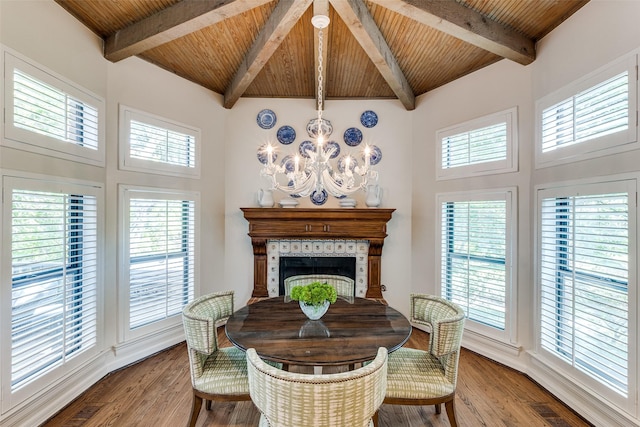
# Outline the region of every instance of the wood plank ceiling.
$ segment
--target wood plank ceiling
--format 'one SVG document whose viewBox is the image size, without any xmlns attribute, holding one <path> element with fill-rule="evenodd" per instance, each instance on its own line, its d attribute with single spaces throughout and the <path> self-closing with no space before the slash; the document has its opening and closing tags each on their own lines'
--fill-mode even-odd
<svg viewBox="0 0 640 427">
<path fill-rule="evenodd" d="M 535 43 L 581 8 L 587 0 L 110 0 L 55 0 L 65 9 L 104 40 L 104 56 L 114 62 L 137 56 L 224 96 L 224 106 L 229 109 L 242 97 L 317 98 L 318 32 L 310 22 L 315 13 L 329 16 L 331 24 L 324 30 L 323 99 L 398 99 L 408 111 L 415 108 L 415 97 L 505 58 L 526 65 L 535 61 Z"/>
</svg>

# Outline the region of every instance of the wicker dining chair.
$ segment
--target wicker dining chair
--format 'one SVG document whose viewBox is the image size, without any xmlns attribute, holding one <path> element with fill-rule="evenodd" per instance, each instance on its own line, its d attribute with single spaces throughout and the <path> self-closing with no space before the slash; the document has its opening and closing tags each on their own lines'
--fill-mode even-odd
<svg viewBox="0 0 640 427">
<path fill-rule="evenodd" d="M 439 297 L 423 294 L 411 294 L 411 322 L 430 327 L 428 351 L 403 347 L 390 354 L 387 381 L 387 389 L 384 404 L 415 405 L 435 405 L 437 415 L 441 413 L 441 403 L 445 403 L 446 411 L 452 427 L 457 427 L 454 402 L 458 372 L 458 366 L 465 315 L 463 310 L 458 305 Z"/>
<path fill-rule="evenodd" d="M 196 299 L 184 307 L 182 316 L 188 350 L 193 393 L 192 410 L 188 426 L 193 427 L 196 423 L 204 398 L 207 409 L 211 409 L 211 401 L 246 401 L 250 400 L 245 352 L 235 347 L 218 348 L 217 333 L 217 324 L 230 316 L 233 312 L 233 290 L 205 295 Z"/>
<path fill-rule="evenodd" d="M 366 366 L 350 371 L 331 374 L 305 374 L 288 372 L 272 367 L 264 362 L 253 348 L 247 350 L 249 385 L 251 398 L 261 414 L 259 427 L 360 427 L 373 426 L 385 395 L 387 372 L 387 348 L 380 347 L 374 360 Z"/>
<path fill-rule="evenodd" d="M 354 297 L 355 290 L 354 285 L 354 280 L 345 276 L 325 274 L 314 274 L 310 275 L 302 275 L 290 276 L 284 280 L 285 295 L 290 295 L 291 290 L 294 286 L 305 285 L 317 281 L 331 285 L 335 288 L 338 296 L 343 297 Z"/>
</svg>

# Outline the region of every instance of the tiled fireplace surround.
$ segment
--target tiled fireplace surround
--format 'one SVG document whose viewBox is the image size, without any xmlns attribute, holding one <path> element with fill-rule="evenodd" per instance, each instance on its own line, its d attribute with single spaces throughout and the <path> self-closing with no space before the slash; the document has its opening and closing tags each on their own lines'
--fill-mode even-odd
<svg viewBox="0 0 640 427">
<path fill-rule="evenodd" d="M 279 259 L 283 256 L 307 256 L 311 257 L 350 256 L 356 257 L 355 295 L 359 297 L 374 298 L 383 300 L 381 282 L 381 265 L 382 249 L 386 233 L 386 224 L 391 218 L 394 209 L 375 208 L 367 209 L 342 208 L 338 209 L 322 208 L 241 208 L 248 223 L 254 258 L 254 284 L 252 298 L 261 298 L 275 296 L 279 294 Z"/>
<path fill-rule="evenodd" d="M 267 241 L 267 284 L 269 297 L 279 296 L 280 257 L 355 257 L 356 266 L 355 289 L 355 296 L 364 298 L 367 292 L 368 282 L 367 278 L 368 264 L 369 242 L 362 240 L 336 240 L 332 239 L 320 240 L 299 240 L 282 239 Z"/>
</svg>

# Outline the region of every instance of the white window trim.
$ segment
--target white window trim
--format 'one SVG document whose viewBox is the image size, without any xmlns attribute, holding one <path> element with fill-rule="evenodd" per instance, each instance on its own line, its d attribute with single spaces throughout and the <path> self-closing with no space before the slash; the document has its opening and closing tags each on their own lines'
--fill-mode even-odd
<svg viewBox="0 0 640 427">
<path fill-rule="evenodd" d="M 200 178 L 201 150 L 201 133 L 200 129 L 130 107 L 121 104 L 119 108 L 119 166 L 121 170 L 176 176 L 191 178 Z M 131 157 L 129 140 L 131 119 L 148 124 L 182 133 L 186 133 L 195 137 L 195 167 L 189 167 L 174 165 Z"/>
<path fill-rule="evenodd" d="M 8 147 L 63 159 L 99 166 L 105 166 L 105 140 L 106 104 L 104 99 L 68 79 L 12 50 L 4 46 L 0 46 L 2 58 L 2 68 L 4 72 L 4 107 L 3 130 L 1 144 Z M 95 107 L 98 111 L 98 146 L 97 150 L 86 148 L 13 126 L 14 98 L 13 71 L 14 67 Z"/>
<path fill-rule="evenodd" d="M 537 169 L 589 159 L 636 149 L 640 148 L 638 137 L 638 95 L 639 91 L 637 69 L 638 55 L 634 53 L 610 63 L 559 89 L 537 100 L 535 104 L 535 168 Z M 587 141 L 558 148 L 545 153 L 542 152 L 542 114 L 545 109 L 594 86 L 625 71 L 629 72 L 629 104 L 628 109 L 629 125 L 627 130 Z"/>
<path fill-rule="evenodd" d="M 0 282 L 10 284 L 0 288 L 0 376 L 10 379 L 11 359 L 11 344 L 8 340 L 11 336 L 11 282 L 12 262 L 11 257 L 3 254 L 11 248 L 12 202 L 4 198 L 8 193 L 4 189 L 18 187 L 38 190 L 60 192 L 70 192 L 75 191 L 96 196 L 97 206 L 97 241 L 96 296 L 97 300 L 96 327 L 97 331 L 96 345 L 71 359 L 65 364 L 46 373 L 12 393 L 11 388 L 11 381 L 2 381 L 1 398 L 1 413 L 5 413 L 45 390 L 61 383 L 70 375 L 100 356 L 104 340 L 104 296 L 104 273 L 104 190 L 102 184 L 95 182 L 63 178 L 45 175 L 6 170 L 0 171 L 3 198 L 2 215 L 2 238 L 0 248 Z"/>
<path fill-rule="evenodd" d="M 516 172 L 518 168 L 518 111 L 517 106 L 509 109 L 444 128 L 436 131 L 436 179 L 441 180 Z M 481 163 L 465 166 L 450 168 L 443 168 L 442 161 L 442 140 L 448 136 L 450 136 L 483 128 L 506 121 L 507 135 L 507 149 L 506 158 L 502 160 Z"/>
<path fill-rule="evenodd" d="M 640 261 L 637 242 L 640 237 L 640 231 L 637 204 L 637 193 L 640 180 L 640 174 L 622 174 L 606 177 L 597 177 L 586 179 L 556 182 L 536 186 L 534 190 L 534 254 L 533 258 L 534 282 L 534 311 L 533 316 L 535 324 L 533 329 L 534 337 L 534 348 L 531 354 L 533 358 L 550 367 L 555 371 L 555 375 L 559 375 L 578 389 L 590 394 L 599 401 L 604 400 L 620 408 L 635 418 L 637 413 L 636 392 L 640 383 L 640 368 L 636 362 L 639 354 L 638 326 L 640 302 L 640 294 L 636 286 L 630 285 L 638 282 L 638 268 Z M 541 322 L 541 260 L 540 256 L 541 246 L 540 236 L 541 230 L 541 221 L 540 208 L 543 198 L 542 193 L 549 190 L 557 192 L 559 196 L 574 191 L 580 187 L 600 186 L 604 189 L 609 183 L 624 182 L 636 189 L 630 190 L 629 199 L 629 286 L 628 290 L 629 312 L 628 326 L 629 352 L 628 356 L 629 364 L 628 380 L 629 393 L 627 398 L 604 386 L 592 377 L 570 366 L 541 346 L 540 326 Z M 568 190 L 561 193 L 564 188 Z"/>
<path fill-rule="evenodd" d="M 502 188 L 472 191 L 444 193 L 436 193 L 436 252 L 435 279 L 437 295 L 442 295 L 443 285 L 441 281 L 442 275 L 441 261 L 442 257 L 442 216 L 441 207 L 443 202 L 448 202 L 482 200 L 506 200 L 505 271 L 506 282 L 505 297 L 505 327 L 504 331 L 484 325 L 467 318 L 464 329 L 509 345 L 517 345 L 517 287 L 515 281 L 518 276 L 517 271 L 517 202 L 518 198 L 517 187 L 506 187 Z"/>
<path fill-rule="evenodd" d="M 118 290 L 120 307 L 119 311 L 120 323 L 118 342 L 125 343 L 141 339 L 181 325 L 182 320 L 180 314 L 154 323 L 131 330 L 129 324 L 130 315 L 129 304 L 129 218 L 128 220 L 130 198 L 137 196 L 150 196 L 170 200 L 191 200 L 195 201 L 194 218 L 195 229 L 194 234 L 194 296 L 199 295 L 200 287 L 200 248 L 199 244 L 200 226 L 200 192 L 170 189 L 137 186 L 120 184 L 119 189 L 119 203 L 120 209 L 119 228 L 120 240 L 118 244 L 119 250 L 119 271 Z"/>
</svg>

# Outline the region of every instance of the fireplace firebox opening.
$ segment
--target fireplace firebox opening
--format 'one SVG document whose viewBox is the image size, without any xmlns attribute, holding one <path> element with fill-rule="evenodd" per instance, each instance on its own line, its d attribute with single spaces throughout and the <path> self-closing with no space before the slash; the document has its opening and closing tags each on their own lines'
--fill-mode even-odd
<svg viewBox="0 0 640 427">
<path fill-rule="evenodd" d="M 284 282 L 288 277 L 300 275 L 327 274 L 343 276 L 356 280 L 356 257 L 280 257 L 279 266 L 279 295 L 285 295 Z"/>
</svg>

